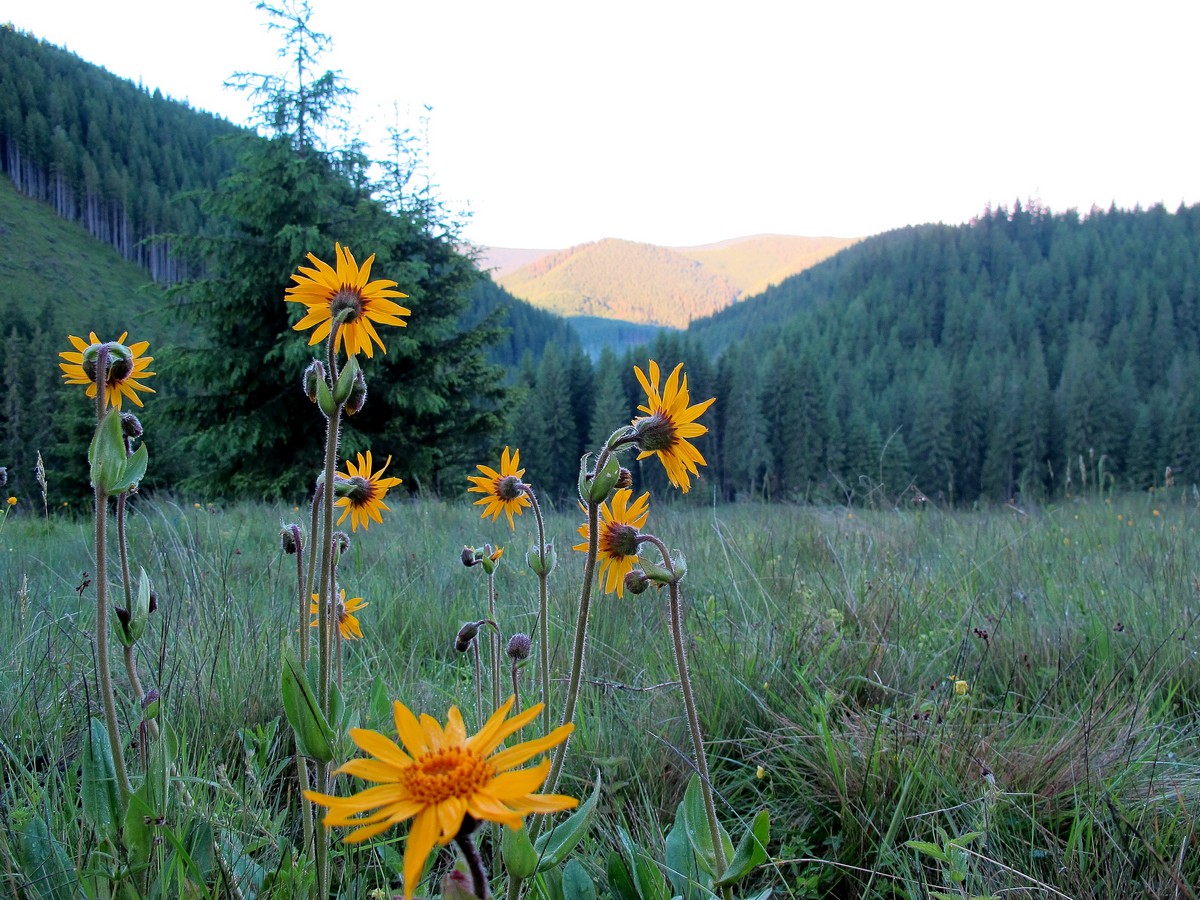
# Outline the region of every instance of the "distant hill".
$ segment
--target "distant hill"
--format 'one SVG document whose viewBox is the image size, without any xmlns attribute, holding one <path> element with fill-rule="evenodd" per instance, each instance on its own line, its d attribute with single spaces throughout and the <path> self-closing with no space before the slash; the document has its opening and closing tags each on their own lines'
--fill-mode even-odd
<svg viewBox="0 0 1200 900">
<path fill-rule="evenodd" d="M 814 238 L 774 235 L 760 235 L 694 247 L 671 248 L 610 238 L 554 252 L 484 247 L 481 265 L 494 268 L 495 280 L 512 294 L 539 307 L 567 316 L 588 316 L 683 329 L 693 320 L 706 317 L 816 264 L 854 243 L 857 239 L 824 237 Z"/>
</svg>

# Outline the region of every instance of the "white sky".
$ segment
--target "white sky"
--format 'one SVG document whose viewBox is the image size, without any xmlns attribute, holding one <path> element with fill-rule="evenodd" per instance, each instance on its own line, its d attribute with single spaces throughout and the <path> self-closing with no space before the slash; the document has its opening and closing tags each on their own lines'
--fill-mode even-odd
<svg viewBox="0 0 1200 900">
<path fill-rule="evenodd" d="M 483 245 L 554 249 L 609 236 L 683 247 L 757 233 L 858 236 L 925 221 L 962 222 L 992 206 L 1035 197 L 1054 209 L 1200 202 L 1200 117 L 1197 110 L 1200 3 L 1123 0 L 1119 3 L 994 0 L 851 2 L 847 0 L 688 0 L 508 0 L 313 0 L 313 28 L 331 35 L 335 46 L 323 61 L 357 88 L 356 119 L 368 139 L 400 114 L 411 128 L 429 105 L 429 160 L 440 195 L 453 207 L 472 212 L 465 236 Z M 223 84 L 234 71 L 279 71 L 278 38 L 251 0 L 0 0 L 0 18 L 134 81 L 244 123 L 248 102 Z"/>
</svg>

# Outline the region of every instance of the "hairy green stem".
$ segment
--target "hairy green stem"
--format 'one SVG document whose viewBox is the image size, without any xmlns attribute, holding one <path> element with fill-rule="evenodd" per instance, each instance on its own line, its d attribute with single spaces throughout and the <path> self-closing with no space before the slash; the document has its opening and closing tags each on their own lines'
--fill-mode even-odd
<svg viewBox="0 0 1200 900">
<path fill-rule="evenodd" d="M 128 611 L 133 609 L 131 584 L 126 535 L 126 502 L 128 495 L 128 490 L 118 495 L 116 499 L 116 519 L 119 555 L 121 565 L 125 606 Z M 128 441 L 126 439 L 126 454 L 129 455 Z"/>
<path fill-rule="evenodd" d="M 714 850 L 716 868 L 719 873 L 723 873 L 728 865 L 717 816 L 709 769 L 687 661 L 682 619 L 679 582 L 677 577 L 668 584 L 673 646 L 698 775 L 709 829 Z M 655 535 L 641 534 L 638 541 L 654 544 L 659 550 L 665 567 L 675 575 L 674 565 L 666 546 Z M 721 894 L 728 900 L 732 899 L 732 889 L 726 885 Z"/>
<path fill-rule="evenodd" d="M 538 573 L 539 605 L 539 615 L 538 619 L 539 635 L 538 669 L 541 691 L 543 734 L 549 734 L 552 727 L 550 688 L 548 607 L 548 575 L 546 560 L 546 538 L 544 518 L 536 494 L 530 484 L 523 484 L 522 488 L 531 501 L 537 526 L 540 569 Z"/>
<path fill-rule="evenodd" d="M 111 750 L 122 800 L 122 808 L 127 807 L 132 791 L 127 772 L 119 729 L 109 661 L 109 605 L 107 575 L 107 518 L 108 494 L 102 486 L 94 485 L 95 503 L 95 539 L 97 595 L 96 608 L 96 650 L 99 683 Z M 97 423 L 103 420 L 107 405 L 108 346 L 102 344 L 96 359 L 96 413 Z"/>
<path fill-rule="evenodd" d="M 454 839 L 467 865 L 472 882 L 473 894 L 481 900 L 488 900 L 489 894 L 488 875 L 483 863 L 482 857 L 478 850 L 470 833 L 465 833 L 465 827 Z"/>
<path fill-rule="evenodd" d="M 573 722 L 578 696 L 585 654 L 591 595 L 598 552 L 599 504 L 590 500 L 587 504 L 588 528 L 588 546 L 580 594 L 570 676 L 561 725 Z M 561 743 L 556 750 L 546 783 L 546 791 L 553 794 L 563 767 L 570 738 Z M 531 835 L 536 833 L 531 828 Z"/>
<path fill-rule="evenodd" d="M 342 406 L 338 403 L 328 418 L 322 489 L 320 493 L 321 525 L 318 602 L 318 702 L 321 710 L 328 719 L 330 710 L 331 650 L 331 619 L 334 592 L 333 555 L 334 480 L 336 472 L 340 422 Z M 330 881 L 328 831 L 322 820 L 318 819 L 315 824 L 316 897 L 324 899 L 328 896 Z M 327 368 L 330 388 L 337 383 L 336 343 L 340 322 L 335 318 L 332 324 L 327 346 Z M 326 762 L 316 766 L 316 781 L 318 790 L 327 792 L 330 767 Z"/>
<path fill-rule="evenodd" d="M 304 558 L 306 549 L 300 527 L 296 525 L 290 525 L 291 534 L 296 550 L 296 567 L 299 625 L 299 652 L 302 671 L 306 671 L 309 645 L 309 625 L 310 605 L 307 590 L 311 588 L 312 564 L 309 565 L 309 581 L 306 585 Z M 306 848 L 313 845 L 313 804 L 303 793 L 311 788 L 307 761 L 297 748 L 296 758 L 297 772 L 300 787 L 302 824 L 304 844 Z M 309 552 L 310 561 L 313 554 Z M 315 532 L 309 531 L 310 536 Z"/>
<path fill-rule="evenodd" d="M 493 714 L 501 706 L 501 659 L 502 655 L 501 642 L 501 635 L 498 629 L 494 629 L 490 634 L 491 664 L 492 710 Z M 497 621 L 496 609 L 497 593 L 495 583 L 494 570 L 487 574 L 487 597 L 489 618 L 493 622 Z"/>
</svg>

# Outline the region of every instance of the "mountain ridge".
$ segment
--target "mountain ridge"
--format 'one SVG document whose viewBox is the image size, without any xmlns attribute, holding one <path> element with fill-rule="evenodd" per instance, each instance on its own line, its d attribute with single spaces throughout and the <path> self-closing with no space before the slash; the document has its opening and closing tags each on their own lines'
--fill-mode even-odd
<svg viewBox="0 0 1200 900">
<path fill-rule="evenodd" d="M 859 238 L 821 237 L 761 234 L 687 247 L 669 247 L 611 237 L 558 250 L 481 247 L 477 263 L 510 293 L 534 305 L 565 316 L 589 316 L 684 329 L 692 319 L 704 318 L 805 270 L 857 242 Z"/>
</svg>

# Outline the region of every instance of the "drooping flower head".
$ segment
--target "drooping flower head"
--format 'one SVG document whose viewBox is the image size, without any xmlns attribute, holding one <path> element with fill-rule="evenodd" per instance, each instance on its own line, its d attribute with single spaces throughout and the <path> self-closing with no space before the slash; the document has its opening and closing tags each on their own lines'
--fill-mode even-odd
<svg viewBox="0 0 1200 900">
<path fill-rule="evenodd" d="M 513 513 L 520 514 L 532 504 L 522 486 L 522 479 L 525 469 L 519 467 L 519 450 L 511 452 L 506 445 L 502 453 L 499 472 L 485 465 L 478 465 L 477 469 L 483 474 L 479 476 L 469 475 L 468 480 L 474 484 L 467 491 L 485 494 L 482 499 L 475 501 L 474 505 L 486 505 L 480 517 L 492 516 L 494 522 L 502 512 L 506 514 L 511 528 L 515 529 Z"/>
<path fill-rule="evenodd" d="M 136 380 L 156 375 L 147 368 L 154 358 L 143 355 L 149 347 L 149 342 L 144 341 L 126 345 L 127 331 L 116 341 L 104 344 L 93 331 L 87 341 L 74 335 L 67 335 L 75 350 L 59 352 L 59 356 L 66 361 L 59 364 L 66 384 L 88 385 L 86 396 L 95 399 L 97 391 L 97 366 L 101 348 L 107 346 L 106 405 L 121 409 L 123 398 L 127 398 L 139 407 L 144 406 L 137 391 L 153 393 L 155 391 Z"/>
<path fill-rule="evenodd" d="M 715 397 L 695 405 L 691 405 L 686 375 L 682 374 L 683 363 L 678 364 L 668 378 L 660 394 L 660 370 L 656 361 L 650 360 L 648 367 L 648 377 L 640 368 L 635 366 L 635 373 L 647 395 L 647 403 L 637 408 L 647 414 L 633 421 L 637 445 L 640 450 L 638 460 L 657 454 L 664 467 L 671 483 L 686 493 L 690 488 L 690 475 L 698 475 L 697 465 L 707 465 L 704 457 L 688 440 L 706 434 L 708 428 L 695 422 L 714 401 Z"/>
<path fill-rule="evenodd" d="M 406 294 L 394 290 L 397 282 L 385 279 L 370 281 L 370 270 L 375 258 L 373 253 L 360 268 L 350 250 L 335 243 L 336 269 L 310 253 L 306 256 L 315 268 L 299 267 L 299 273 L 290 276 L 296 283 L 287 289 L 285 301 L 304 303 L 308 311 L 293 328 L 300 331 L 316 326 L 309 340 L 310 346 L 325 339 L 330 333 L 334 319 L 345 314 L 337 334 L 335 352 L 344 345 L 349 356 L 363 351 L 368 358 L 373 355 L 372 340 L 386 354 L 386 348 L 375 329 L 374 323 L 401 326 L 408 324 L 399 317 L 409 315 L 411 311 L 387 298 L 406 298 Z"/>
<path fill-rule="evenodd" d="M 601 503 L 599 511 L 598 558 L 600 565 L 600 576 L 606 593 L 616 592 L 618 596 L 623 596 L 625 575 L 633 569 L 638 557 L 638 531 L 647 521 L 649 492 L 644 493 L 630 506 L 629 500 L 633 492 L 629 489 L 620 489 L 613 494 L 610 508 L 607 502 Z M 572 548 L 584 552 L 588 551 L 589 526 L 586 522 L 577 528 L 584 541 Z"/>
<path fill-rule="evenodd" d="M 357 463 L 346 460 L 346 473 L 338 472 L 335 490 L 338 495 L 336 505 L 344 509 L 336 524 L 340 526 L 350 515 L 352 531 L 356 531 L 360 523 L 366 529 L 372 519 L 377 522 L 383 522 L 379 510 L 391 510 L 383 500 L 390 488 L 402 483 L 402 479 L 395 477 L 381 477 L 391 462 L 391 455 L 379 471 L 373 471 L 372 452 L 368 451 L 365 456 L 361 453 L 357 454 Z"/>
<path fill-rule="evenodd" d="M 343 588 L 340 593 L 339 601 L 336 606 L 335 617 L 342 639 L 347 640 L 360 639 L 364 637 L 358 618 L 353 614 L 369 605 L 360 597 L 356 597 L 346 600 L 346 592 Z M 311 594 L 310 615 L 318 616 L 320 599 L 318 594 Z M 310 623 L 310 627 L 318 627 L 320 619 L 315 619 Z"/>
<path fill-rule="evenodd" d="M 412 817 L 404 854 L 404 897 L 411 899 L 432 847 L 446 845 L 461 832 L 466 815 L 477 821 L 493 821 L 517 829 L 529 813 L 549 813 L 577 806 L 576 799 L 561 795 L 533 793 L 544 783 L 551 765 L 548 758 L 532 768 L 518 769 L 523 763 L 563 742 L 574 728 L 569 722 L 545 736 L 496 751 L 507 738 L 535 719 L 543 708 L 540 703 L 507 720 L 515 698 L 511 698 L 469 739 L 463 719 L 456 706 L 449 709 L 445 728 L 425 713 L 419 719 L 400 702 L 394 702 L 394 718 L 400 745 L 376 731 L 352 728 L 349 733 L 355 744 L 372 758 L 353 759 L 336 770 L 376 784 L 350 797 L 338 797 L 305 790 L 308 799 L 330 809 L 323 821 L 327 826 L 355 826 L 342 840 L 358 843 Z"/>
</svg>

